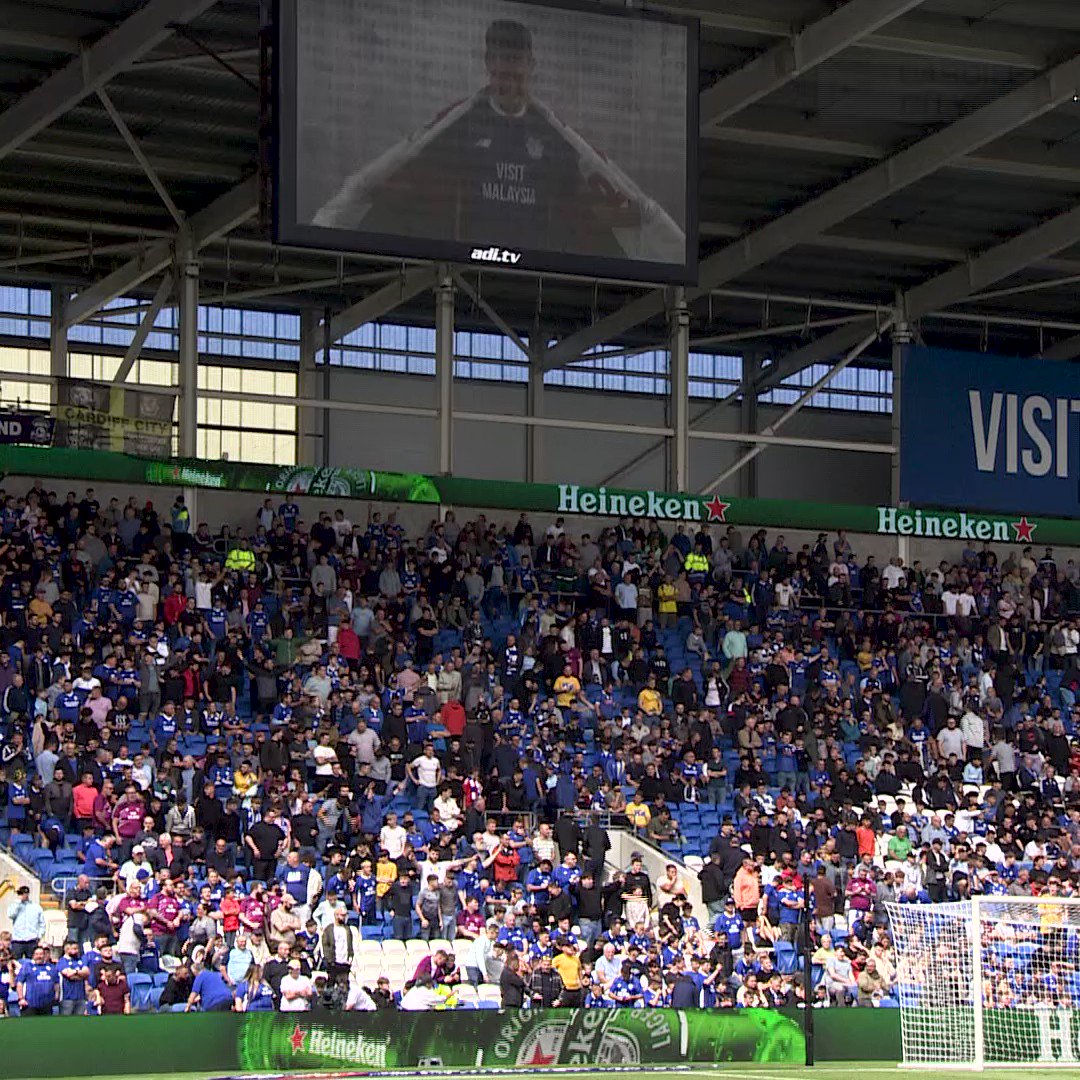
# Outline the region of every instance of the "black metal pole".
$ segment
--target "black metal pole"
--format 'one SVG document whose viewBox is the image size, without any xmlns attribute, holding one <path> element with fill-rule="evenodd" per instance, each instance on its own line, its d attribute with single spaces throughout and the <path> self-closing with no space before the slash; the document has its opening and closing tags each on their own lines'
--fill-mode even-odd
<svg viewBox="0 0 1080 1080">
<path fill-rule="evenodd" d="M 811 909 L 812 895 L 809 876 L 805 876 L 803 883 L 803 897 L 804 903 L 802 924 L 803 954 L 803 983 L 805 1003 L 804 1008 L 804 1018 L 805 1064 L 810 1067 L 815 1064 L 814 1051 L 814 1026 L 813 985 L 811 955 Z"/>
</svg>

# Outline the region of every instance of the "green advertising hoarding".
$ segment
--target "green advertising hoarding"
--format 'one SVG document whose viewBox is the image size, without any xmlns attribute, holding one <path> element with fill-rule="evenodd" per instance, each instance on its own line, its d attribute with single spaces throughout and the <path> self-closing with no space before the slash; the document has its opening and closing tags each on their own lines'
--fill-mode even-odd
<svg viewBox="0 0 1080 1080">
<path fill-rule="evenodd" d="M 291 467 L 182 459 L 159 461 L 110 452 L 15 446 L 0 448 L 0 473 L 29 476 L 279 494 L 290 492 L 300 495 L 604 517 L 642 517 L 667 522 L 707 523 L 828 531 L 843 529 L 850 533 L 997 543 L 1041 543 L 1080 546 L 1080 521 L 1010 515 L 984 515 L 955 510 L 819 503 L 788 500 L 754 499 L 587 486 L 574 483 L 540 484 L 447 477 L 354 468 Z"/>
<path fill-rule="evenodd" d="M 563 1010 L 462 1010 L 426 1013 L 388 1011 L 349 1013 L 156 1014 L 125 1017 L 28 1019 L 3 1024 L 0 1078 L 69 1076 L 81 1068 L 89 1075 L 123 1075 L 167 1070 L 211 1072 L 376 1071 L 425 1067 L 538 1069 L 547 1066 L 574 1066 L 751 1063 L 803 1064 L 806 1048 L 799 1017 L 766 1010 L 567 1009 Z"/>
</svg>

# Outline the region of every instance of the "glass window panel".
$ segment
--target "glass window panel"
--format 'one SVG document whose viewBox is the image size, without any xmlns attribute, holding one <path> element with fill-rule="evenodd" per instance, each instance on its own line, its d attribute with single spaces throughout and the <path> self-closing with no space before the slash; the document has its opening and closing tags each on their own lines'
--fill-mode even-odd
<svg viewBox="0 0 1080 1080">
<path fill-rule="evenodd" d="M 241 444 L 241 459 L 246 461 L 269 462 L 273 460 L 274 450 L 274 435 L 247 431 L 243 433 Z"/>
<path fill-rule="evenodd" d="M 221 441 L 221 456 L 224 458 L 227 454 L 230 461 L 239 461 L 243 460 L 241 454 L 241 440 L 239 431 L 231 430 L 223 430 L 220 435 Z"/>
<path fill-rule="evenodd" d="M 274 436 L 274 463 L 278 465 L 292 465 L 296 463 L 297 440 L 294 435 L 279 435 Z"/>
<path fill-rule="evenodd" d="M 270 396 L 274 394 L 274 380 L 272 372 L 255 368 L 247 368 L 242 371 L 241 383 L 242 389 L 246 393 Z"/>
</svg>

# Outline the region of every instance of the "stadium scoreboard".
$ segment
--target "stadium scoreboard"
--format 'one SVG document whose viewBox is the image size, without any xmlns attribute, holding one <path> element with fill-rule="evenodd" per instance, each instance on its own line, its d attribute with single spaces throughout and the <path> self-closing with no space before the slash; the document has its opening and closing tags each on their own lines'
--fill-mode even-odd
<svg viewBox="0 0 1080 1080">
<path fill-rule="evenodd" d="M 275 51 L 276 166 L 274 180 L 275 237 L 281 243 L 371 254 L 659 283 L 694 283 L 697 266 L 698 23 L 695 19 L 592 3 L 513 0 L 277 0 Z"/>
</svg>

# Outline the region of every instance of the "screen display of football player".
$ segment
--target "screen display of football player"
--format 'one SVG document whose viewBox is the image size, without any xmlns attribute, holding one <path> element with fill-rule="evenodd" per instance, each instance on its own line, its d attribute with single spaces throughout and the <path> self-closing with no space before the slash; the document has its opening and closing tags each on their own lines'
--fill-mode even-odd
<svg viewBox="0 0 1080 1080">
<path fill-rule="evenodd" d="M 476 244 L 494 243 L 527 248 L 678 263 L 684 256 L 687 238 L 674 219 L 618 166 L 561 119 L 531 91 L 536 66 L 531 29 L 518 20 L 498 18 L 487 25 L 483 45 L 487 83 L 470 96 L 450 106 L 347 178 L 338 192 L 317 211 L 312 224 L 329 228 L 420 237 L 437 237 Z"/>
</svg>

